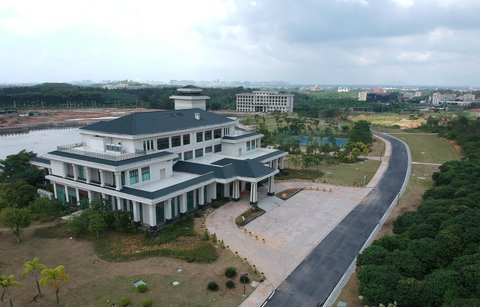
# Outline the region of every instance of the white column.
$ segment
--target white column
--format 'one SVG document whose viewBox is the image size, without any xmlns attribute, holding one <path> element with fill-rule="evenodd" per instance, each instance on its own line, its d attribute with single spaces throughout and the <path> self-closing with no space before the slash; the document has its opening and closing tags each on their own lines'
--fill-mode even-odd
<svg viewBox="0 0 480 307">
<path fill-rule="evenodd" d="M 99 170 L 100 178 L 100 183 L 101 187 L 104 187 L 105 185 L 105 174 L 103 170 Z"/>
<path fill-rule="evenodd" d="M 204 187 L 199 188 L 199 205 L 202 206 L 205 204 L 205 190 L 206 186 L 202 186 Z"/>
<path fill-rule="evenodd" d="M 91 177 L 91 168 L 86 166 L 84 168 L 85 171 L 86 183 L 90 183 Z"/>
<path fill-rule="evenodd" d="M 150 204 L 149 207 L 149 224 L 152 228 L 153 227 L 157 225 L 156 216 L 156 205 L 154 204 Z"/>
<path fill-rule="evenodd" d="M 274 159 L 273 162 L 273 167 L 274 169 L 278 169 L 278 163 L 279 165 L 278 161 L 278 157 L 277 159 Z"/>
<path fill-rule="evenodd" d="M 224 186 L 224 197 L 230 197 L 230 183 L 225 183 Z"/>
<path fill-rule="evenodd" d="M 139 203 L 135 201 L 133 201 L 133 216 L 134 222 L 139 222 L 141 220 L 139 215 L 140 213 L 139 207 Z"/>
<path fill-rule="evenodd" d="M 89 202 L 92 202 L 93 198 L 93 194 L 91 190 L 89 190 L 87 191 L 88 195 Z"/>
<path fill-rule="evenodd" d="M 258 200 L 257 197 L 257 183 L 255 182 L 256 183 L 251 183 L 250 198 L 250 203 L 252 204 L 256 204 Z"/>
<path fill-rule="evenodd" d="M 172 219 L 172 209 L 171 211 L 172 203 L 172 199 L 166 199 L 168 200 L 164 201 L 164 215 L 166 220 L 168 221 Z"/>
<path fill-rule="evenodd" d="M 279 168 L 280 170 L 284 169 L 284 157 L 282 157 L 281 159 L 280 157 Z"/>
<path fill-rule="evenodd" d="M 238 201 L 240 198 L 240 185 L 239 180 L 235 180 L 233 183 L 233 194 L 232 196 L 233 200 Z"/>
<path fill-rule="evenodd" d="M 74 179 L 75 180 L 79 179 L 78 178 L 77 170 L 77 166 L 74 164 L 72 164 Z"/>
<path fill-rule="evenodd" d="M 173 200 L 174 210 L 174 216 L 177 216 L 179 214 L 178 209 L 179 205 L 179 201 L 180 197 L 176 196 Z"/>
<path fill-rule="evenodd" d="M 75 188 L 77 203 L 77 204 L 80 203 L 80 199 L 79 190 L 78 188 Z"/>
<path fill-rule="evenodd" d="M 116 190 L 121 190 L 122 186 L 121 181 L 121 172 L 114 172 L 115 180 Z"/>
<path fill-rule="evenodd" d="M 197 190 L 199 189 L 194 190 L 192 191 L 193 193 L 193 207 L 196 208 L 197 208 L 198 204 L 197 195 Z"/>
<path fill-rule="evenodd" d="M 181 195 L 180 200 L 180 213 L 186 213 L 187 211 L 187 194 L 185 193 Z"/>
<path fill-rule="evenodd" d="M 111 208 L 112 211 L 115 211 L 116 209 L 116 198 L 114 196 L 110 196 Z"/>
<path fill-rule="evenodd" d="M 117 208 L 116 206 L 117 210 L 122 210 L 122 199 L 119 197 L 115 197 L 117 206 Z"/>
<path fill-rule="evenodd" d="M 241 181 L 240 184 L 240 191 L 244 191 L 246 188 L 246 182 L 245 181 Z"/>
<path fill-rule="evenodd" d="M 55 200 L 56 198 L 58 201 L 57 191 L 57 187 L 55 182 L 53 182 L 53 188 Z"/>
<path fill-rule="evenodd" d="M 268 190 L 267 195 L 270 196 L 271 196 L 275 195 L 274 180 L 274 175 L 272 175 L 272 176 L 268 178 Z"/>
<path fill-rule="evenodd" d="M 209 185 L 208 193 L 209 197 L 209 202 L 216 199 L 217 197 L 217 186 L 216 182 L 214 182 Z"/>
<path fill-rule="evenodd" d="M 64 187 L 65 190 L 65 194 L 66 202 L 69 202 L 69 199 L 68 188 L 66 184 Z"/>
</svg>

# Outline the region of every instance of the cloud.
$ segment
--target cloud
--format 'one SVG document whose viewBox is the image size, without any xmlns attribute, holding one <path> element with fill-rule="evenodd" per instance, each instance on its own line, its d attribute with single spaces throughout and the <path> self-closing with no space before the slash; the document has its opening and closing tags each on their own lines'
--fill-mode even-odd
<svg viewBox="0 0 480 307">
<path fill-rule="evenodd" d="M 254 80 L 280 79 L 294 83 L 385 83 L 397 81 L 426 84 L 461 84 L 473 85 L 479 82 L 469 71 L 480 69 L 480 20 L 476 16 L 480 9 L 480 2 L 476 0 L 455 1 L 451 0 L 338 0 L 327 1 L 307 0 L 296 2 L 282 0 L 206 0 L 202 1 L 106 0 L 101 1 L 83 0 L 62 1 L 58 0 L 30 1 L 2 0 L 0 4 L 0 82 L 55 81 L 139 78 L 145 80 L 193 79 Z"/>
</svg>

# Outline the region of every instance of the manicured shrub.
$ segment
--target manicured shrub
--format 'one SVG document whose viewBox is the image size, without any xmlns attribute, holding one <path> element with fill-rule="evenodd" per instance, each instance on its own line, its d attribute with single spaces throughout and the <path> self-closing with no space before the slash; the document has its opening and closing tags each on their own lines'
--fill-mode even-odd
<svg viewBox="0 0 480 307">
<path fill-rule="evenodd" d="M 145 307 L 151 307 L 152 305 L 152 301 L 149 299 L 144 299 L 142 302 L 142 306 Z"/>
<path fill-rule="evenodd" d="M 130 300 L 129 299 L 124 297 L 124 298 L 121 299 L 119 305 L 120 303 L 120 306 L 124 307 L 129 305 L 130 304 Z"/>
<path fill-rule="evenodd" d="M 147 285 L 143 284 L 141 284 L 137 286 L 137 291 L 141 293 L 142 293 L 146 292 L 148 288 Z"/>
<path fill-rule="evenodd" d="M 202 215 L 201 211 L 195 211 L 194 214 L 195 219 L 196 218 L 200 218 Z"/>
<path fill-rule="evenodd" d="M 211 236 L 211 238 L 212 242 L 216 243 L 217 241 L 217 237 L 215 233 L 214 232 Z"/>
<path fill-rule="evenodd" d="M 219 287 L 217 283 L 213 281 L 211 282 L 209 282 L 207 286 L 207 290 L 208 289 L 212 291 L 218 291 L 219 289 Z"/>
<path fill-rule="evenodd" d="M 226 287 L 229 288 L 230 288 L 230 289 L 235 287 L 235 284 L 233 280 L 228 280 L 226 283 Z"/>
<path fill-rule="evenodd" d="M 232 278 L 236 276 L 237 274 L 236 269 L 233 267 L 229 267 L 225 269 L 225 276 L 229 278 Z"/>
</svg>

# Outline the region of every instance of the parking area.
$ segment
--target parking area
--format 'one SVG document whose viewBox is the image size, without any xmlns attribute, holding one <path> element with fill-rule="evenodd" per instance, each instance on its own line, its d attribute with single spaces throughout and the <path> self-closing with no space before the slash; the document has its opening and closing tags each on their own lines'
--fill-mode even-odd
<svg viewBox="0 0 480 307">
<path fill-rule="evenodd" d="M 267 212 L 248 224 L 243 229 L 239 229 L 234 223 L 234 219 L 249 208 L 248 198 L 243 199 L 239 202 L 231 202 L 208 215 L 206 222 L 207 228 L 212 233 L 216 233 L 218 239 L 223 241 L 233 251 L 238 253 L 240 257 L 247 258 L 248 262 L 255 265 L 260 272 L 264 272 L 272 288 L 278 286 L 309 253 L 314 247 L 318 245 L 335 226 L 370 192 L 371 188 L 342 187 L 310 182 L 293 181 L 276 183 L 276 192 L 291 188 L 306 188 L 304 190 L 285 201 L 275 197 L 265 197 L 259 201 L 259 206 Z M 259 195 L 266 195 L 266 191 L 260 190 Z"/>
</svg>

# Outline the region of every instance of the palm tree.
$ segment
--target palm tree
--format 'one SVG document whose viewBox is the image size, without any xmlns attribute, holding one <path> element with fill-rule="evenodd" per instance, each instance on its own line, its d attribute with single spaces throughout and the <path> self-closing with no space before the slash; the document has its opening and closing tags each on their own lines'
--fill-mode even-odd
<svg viewBox="0 0 480 307">
<path fill-rule="evenodd" d="M 41 299 L 42 295 L 38 278 L 39 276 L 38 272 L 43 270 L 47 268 L 46 266 L 40 263 L 39 264 L 39 259 L 40 258 L 36 257 L 31 260 L 32 261 L 27 261 L 24 265 L 24 269 L 22 273 L 22 277 L 31 272 L 35 273 L 34 274 L 34 276 L 38 292 L 38 297 Z"/>
<path fill-rule="evenodd" d="M 69 279 L 68 275 L 64 274 L 64 266 L 60 265 L 53 269 L 50 269 L 46 268 L 41 271 L 41 275 L 40 284 L 43 286 L 50 284 L 52 284 L 54 290 L 56 295 L 57 307 L 60 307 L 58 292 L 59 294 L 59 281 L 63 280 L 65 281 Z"/>
<path fill-rule="evenodd" d="M 9 293 L 9 287 L 16 286 L 20 286 L 23 284 L 22 283 L 15 280 L 14 281 L 14 276 L 15 275 L 11 274 L 7 276 L 0 276 L 0 284 L 3 289 L 0 301 L 3 302 L 6 293 L 9 300 L 10 307 L 13 307 L 13 303 L 11 297 Z"/>
</svg>

